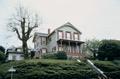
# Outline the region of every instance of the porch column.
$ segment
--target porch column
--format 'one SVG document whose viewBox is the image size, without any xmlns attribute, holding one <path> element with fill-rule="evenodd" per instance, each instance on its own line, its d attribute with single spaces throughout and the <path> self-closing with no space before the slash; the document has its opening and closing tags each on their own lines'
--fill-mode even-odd
<svg viewBox="0 0 120 79">
<path fill-rule="evenodd" d="M 63 48 L 62 45 L 63 47 L 62 43 L 62 39 L 61 41 L 61 51 L 63 51 Z"/>
<path fill-rule="evenodd" d="M 78 53 L 78 44 L 77 46 L 78 43 L 76 41 L 76 46 L 75 53 Z"/>
<path fill-rule="evenodd" d="M 69 47 L 68 51 L 70 54 L 70 41 L 68 41 L 69 43 Z"/>
</svg>

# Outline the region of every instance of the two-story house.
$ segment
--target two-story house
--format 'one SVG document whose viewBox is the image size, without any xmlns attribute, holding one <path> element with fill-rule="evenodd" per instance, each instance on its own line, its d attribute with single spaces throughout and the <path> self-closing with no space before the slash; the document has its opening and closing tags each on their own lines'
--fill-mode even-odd
<svg viewBox="0 0 120 79">
<path fill-rule="evenodd" d="M 35 56 L 37 57 L 41 57 L 39 56 L 45 53 L 57 53 L 57 51 L 62 51 L 66 52 L 67 56 L 70 57 L 80 57 L 81 53 L 81 44 L 83 43 L 85 43 L 80 40 L 81 39 L 80 35 L 81 37 L 81 32 L 77 29 L 70 23 L 69 22 L 57 28 L 52 32 L 50 34 L 50 29 L 48 29 L 48 34 L 40 33 L 35 33 L 33 41 L 34 43 L 34 48 L 36 51 Z"/>
</svg>

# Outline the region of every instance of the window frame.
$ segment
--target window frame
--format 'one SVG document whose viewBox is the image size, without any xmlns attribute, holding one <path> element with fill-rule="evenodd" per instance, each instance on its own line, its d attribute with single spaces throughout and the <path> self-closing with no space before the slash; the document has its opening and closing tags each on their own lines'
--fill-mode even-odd
<svg viewBox="0 0 120 79">
<path fill-rule="evenodd" d="M 66 39 L 70 40 L 71 38 L 72 40 L 72 36 L 71 32 L 67 31 L 66 32 Z M 68 38 L 68 34 L 70 34 L 70 38 Z"/>
<path fill-rule="evenodd" d="M 47 53 L 47 49 L 45 48 L 42 48 L 41 50 L 42 54 L 44 54 L 43 51 L 45 49 L 46 52 L 44 53 Z"/>
<path fill-rule="evenodd" d="M 79 39 L 79 33 L 75 32 L 74 32 L 73 36 L 74 40 L 80 40 Z M 77 35 L 77 39 L 76 39 L 75 35 Z"/>
<path fill-rule="evenodd" d="M 60 30 L 58 30 L 58 38 L 60 39 L 64 39 L 64 32 Z M 61 37 L 59 33 L 61 32 Z"/>
</svg>

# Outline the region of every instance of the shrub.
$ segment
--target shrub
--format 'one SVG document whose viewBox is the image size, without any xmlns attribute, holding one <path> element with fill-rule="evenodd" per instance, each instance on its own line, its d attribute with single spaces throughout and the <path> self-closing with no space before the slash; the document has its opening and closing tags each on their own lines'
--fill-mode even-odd
<svg viewBox="0 0 120 79">
<path fill-rule="evenodd" d="M 42 55 L 42 58 L 47 59 L 57 59 L 55 55 L 56 54 L 51 53 L 53 54 L 46 54 Z"/>
<path fill-rule="evenodd" d="M 43 55 L 42 58 L 49 59 L 67 59 L 67 56 L 65 52 L 61 51 L 60 51 L 56 53 L 47 54 Z"/>
<path fill-rule="evenodd" d="M 56 59 L 67 59 L 67 54 L 66 53 L 62 51 L 59 51 L 54 55 L 58 58 Z"/>
<path fill-rule="evenodd" d="M 102 40 L 101 46 L 100 44 L 98 51 L 98 56 L 96 57 L 100 60 L 106 60 L 104 59 L 110 60 L 119 59 L 120 57 L 120 41 L 116 40 Z"/>
<path fill-rule="evenodd" d="M 8 73 L 8 69 L 13 65 L 15 66 L 13 67 L 17 70 L 14 74 L 14 79 L 93 79 L 91 78 L 97 79 L 98 74 L 97 74 L 94 72 L 93 71 L 86 63 L 78 63 L 74 61 L 70 62 L 72 61 L 64 60 L 49 60 L 51 59 L 47 60 L 43 59 L 42 60 L 36 59 L 37 60 L 33 60 L 17 61 L 5 63 L 0 65 L 0 78 L 3 79 L 10 79 L 10 73 Z M 119 69 L 120 67 L 111 62 L 101 61 L 96 61 L 94 62 L 96 66 L 100 68 L 101 70 L 105 71 L 105 74 L 113 79 L 120 79 L 120 69 Z M 109 69 L 113 68 L 112 67 L 117 69 L 113 70 L 115 69 L 111 70 L 107 70 Z"/>
<path fill-rule="evenodd" d="M 0 51 L 0 63 L 3 63 L 5 60 L 5 54 L 4 53 Z"/>
</svg>

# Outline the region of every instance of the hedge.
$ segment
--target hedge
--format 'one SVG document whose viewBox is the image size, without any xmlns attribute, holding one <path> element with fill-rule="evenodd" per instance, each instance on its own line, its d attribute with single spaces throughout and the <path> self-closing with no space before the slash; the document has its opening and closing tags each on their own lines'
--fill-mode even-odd
<svg viewBox="0 0 120 79">
<path fill-rule="evenodd" d="M 0 66 L 0 79 L 10 79 L 10 73 L 8 71 L 9 68 L 14 65 L 14 67 L 17 71 L 14 74 L 14 78 L 12 79 L 89 79 L 94 78 L 96 79 L 98 75 L 94 72 L 93 71 L 90 67 L 90 66 L 85 63 L 79 63 L 75 61 L 61 60 L 46 60 L 40 59 L 42 60 L 37 59 L 36 60 L 32 60 L 18 61 L 11 62 L 5 63 L 1 65 Z M 120 79 L 120 75 L 119 77 L 120 71 L 120 67 L 119 67 L 113 63 L 111 62 L 105 64 L 105 62 L 101 62 L 99 63 L 98 61 L 94 61 L 94 62 L 100 69 L 104 70 L 106 75 L 114 79 Z M 111 65 L 114 67 L 112 70 L 110 65 Z M 116 76 L 118 77 L 115 77 Z"/>
</svg>

